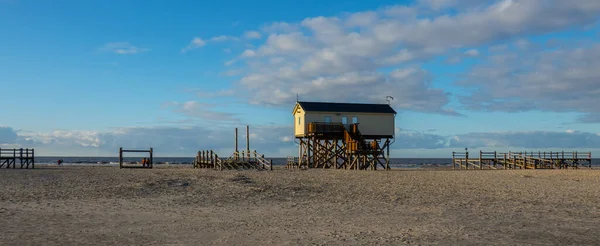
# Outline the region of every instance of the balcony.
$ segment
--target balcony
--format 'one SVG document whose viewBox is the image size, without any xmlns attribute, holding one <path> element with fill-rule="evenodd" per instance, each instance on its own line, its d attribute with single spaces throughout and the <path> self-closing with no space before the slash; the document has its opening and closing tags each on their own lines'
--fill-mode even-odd
<svg viewBox="0 0 600 246">
<path fill-rule="evenodd" d="M 343 136 L 343 134 L 345 130 L 344 126 L 340 123 L 322 122 L 312 122 L 307 124 L 307 128 L 306 132 L 308 135 L 315 136 Z"/>
</svg>

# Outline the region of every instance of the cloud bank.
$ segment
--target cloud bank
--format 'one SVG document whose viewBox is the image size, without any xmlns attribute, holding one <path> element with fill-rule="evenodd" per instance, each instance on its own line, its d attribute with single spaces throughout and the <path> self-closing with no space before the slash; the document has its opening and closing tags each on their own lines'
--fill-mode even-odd
<svg viewBox="0 0 600 246">
<path fill-rule="evenodd" d="M 130 148 L 146 148 L 153 147 L 159 156 L 193 156 L 199 150 L 214 150 L 221 155 L 229 155 L 234 149 L 234 128 L 216 127 L 212 128 L 200 127 L 150 127 L 124 128 L 109 132 L 83 131 L 55 131 L 47 133 L 23 132 L 18 132 L 9 127 L 0 127 L 0 146 L 8 146 L 18 145 L 24 148 L 37 148 L 40 155 L 57 155 L 64 154 L 67 149 L 76 151 L 75 155 L 104 155 L 115 156 L 119 147 Z M 505 132 L 473 133 L 447 136 L 434 134 L 430 132 L 418 132 L 398 129 L 395 142 L 392 146 L 393 150 L 427 149 L 431 150 L 472 148 L 477 149 L 520 149 L 561 148 L 580 149 L 600 148 L 600 134 L 596 133 L 570 131 L 560 132 L 537 131 L 529 132 Z M 293 128 L 289 126 L 268 125 L 270 126 L 250 126 L 250 148 L 269 156 L 283 157 L 297 154 L 297 147 L 292 137 Z M 245 149 L 245 126 L 238 126 L 239 142 L 239 149 Z"/>
</svg>

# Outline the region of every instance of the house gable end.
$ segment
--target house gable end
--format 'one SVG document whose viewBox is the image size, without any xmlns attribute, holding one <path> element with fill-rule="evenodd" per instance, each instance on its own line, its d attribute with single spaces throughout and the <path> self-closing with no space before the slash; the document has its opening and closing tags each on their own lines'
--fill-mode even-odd
<svg viewBox="0 0 600 246">
<path fill-rule="evenodd" d="M 295 115 L 298 113 L 301 113 L 302 109 L 303 110 L 300 104 L 298 103 L 296 103 L 296 105 L 294 107 L 292 114 Z"/>
</svg>

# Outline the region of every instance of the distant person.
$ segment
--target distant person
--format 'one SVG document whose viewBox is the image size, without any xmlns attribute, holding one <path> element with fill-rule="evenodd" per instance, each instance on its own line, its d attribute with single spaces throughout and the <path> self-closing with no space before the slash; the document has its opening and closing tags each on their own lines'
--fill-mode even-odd
<svg viewBox="0 0 600 246">
<path fill-rule="evenodd" d="M 143 158 L 142 161 L 142 167 L 146 167 L 147 162 L 146 158 Z"/>
<path fill-rule="evenodd" d="M 57 162 L 58 165 L 61 165 L 63 162 L 62 158 L 61 160 L 60 158 Z"/>
</svg>

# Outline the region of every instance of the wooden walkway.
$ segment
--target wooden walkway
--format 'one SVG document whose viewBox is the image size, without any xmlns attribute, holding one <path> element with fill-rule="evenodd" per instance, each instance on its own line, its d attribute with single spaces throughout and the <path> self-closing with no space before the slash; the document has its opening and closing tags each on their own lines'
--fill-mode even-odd
<svg viewBox="0 0 600 246">
<path fill-rule="evenodd" d="M 17 159 L 21 169 L 22 168 L 28 169 L 31 165 L 31 168 L 35 168 L 35 160 L 34 149 L 27 149 L 29 148 L 23 149 L 24 148 L 16 149 L 0 149 L 0 168 L 6 166 L 6 168 L 16 168 L 17 164 Z"/>
<path fill-rule="evenodd" d="M 193 164 L 194 168 L 207 168 L 219 170 L 247 170 L 251 169 L 266 170 L 273 170 L 272 160 L 268 160 L 264 158 L 264 155 L 259 154 L 256 150 L 251 153 L 239 152 L 234 152 L 230 157 L 226 159 L 222 159 L 212 150 L 205 150 L 203 151 L 199 151 L 195 159 Z"/>
<path fill-rule="evenodd" d="M 563 152 L 512 152 L 504 153 L 479 151 L 479 157 L 475 158 L 470 157 L 468 152 L 452 152 L 452 164 L 454 169 L 486 169 L 560 169 L 586 167 L 591 168 L 592 159 L 591 152 Z"/>
</svg>

